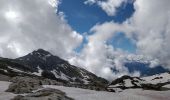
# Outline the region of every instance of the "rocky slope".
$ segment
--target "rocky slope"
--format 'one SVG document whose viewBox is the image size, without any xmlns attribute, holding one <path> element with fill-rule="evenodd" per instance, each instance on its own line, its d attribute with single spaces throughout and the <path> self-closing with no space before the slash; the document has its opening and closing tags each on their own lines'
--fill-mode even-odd
<svg viewBox="0 0 170 100">
<path fill-rule="evenodd" d="M 62 59 L 57 56 L 55 56 L 50 53 L 49 52 L 42 49 L 38 49 L 38 50 L 32 52 L 27 55 L 16 59 L 12 59 L 2 58 L 0 60 L 0 74 L 12 77 L 17 76 L 25 76 L 44 77 L 50 79 L 51 79 L 64 82 L 67 83 L 76 84 L 95 85 L 99 83 L 99 85 L 102 84 L 107 84 L 108 82 L 108 81 L 102 78 L 98 77 L 94 74 L 82 68 L 74 66 L 70 64 L 66 61 Z"/>
<path fill-rule="evenodd" d="M 44 88 L 46 89 L 39 90 L 33 93 L 31 93 L 29 94 L 24 96 L 20 95 L 17 96 L 12 99 L 13 100 L 75 100 L 71 98 L 66 96 L 66 93 L 63 92 L 59 90 L 50 88 Z"/>
<path fill-rule="evenodd" d="M 110 91 L 117 92 L 115 91 L 119 89 L 123 90 L 126 89 L 139 88 L 153 90 L 162 90 L 166 89 L 162 87 L 170 84 L 170 73 L 166 72 L 167 73 L 157 74 L 152 76 L 144 77 L 138 78 L 140 77 L 131 77 L 126 75 L 116 79 L 115 80 L 111 82 L 111 84 L 107 87 L 108 91 Z"/>
</svg>

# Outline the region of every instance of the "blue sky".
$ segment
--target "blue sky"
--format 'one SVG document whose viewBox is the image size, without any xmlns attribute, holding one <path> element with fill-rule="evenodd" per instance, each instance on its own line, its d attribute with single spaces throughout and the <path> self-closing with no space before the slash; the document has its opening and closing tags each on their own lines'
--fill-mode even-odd
<svg viewBox="0 0 170 100">
<path fill-rule="evenodd" d="M 61 4 L 59 6 L 59 11 L 65 12 L 64 13 L 66 17 L 65 18 L 70 26 L 75 30 L 81 34 L 82 34 L 87 31 L 88 35 L 93 34 L 88 31 L 92 28 L 92 27 L 98 23 L 102 23 L 106 22 L 113 21 L 117 23 L 121 23 L 126 20 L 126 19 L 131 17 L 134 11 L 134 8 L 132 3 L 127 3 L 122 4 L 118 9 L 117 7 L 117 12 L 115 16 L 109 16 L 98 6 L 94 4 L 92 6 L 90 5 L 85 5 L 84 2 L 86 0 L 62 0 Z M 133 44 L 131 40 L 129 40 L 123 33 L 119 34 L 119 33 L 114 37 L 106 43 L 113 45 L 114 47 L 122 49 L 131 53 L 135 52 L 136 46 L 135 48 L 135 44 Z M 80 52 L 83 47 L 83 45 L 87 43 L 87 39 L 86 41 L 85 38 L 81 46 L 80 46 L 75 50 L 78 52 Z"/>
</svg>

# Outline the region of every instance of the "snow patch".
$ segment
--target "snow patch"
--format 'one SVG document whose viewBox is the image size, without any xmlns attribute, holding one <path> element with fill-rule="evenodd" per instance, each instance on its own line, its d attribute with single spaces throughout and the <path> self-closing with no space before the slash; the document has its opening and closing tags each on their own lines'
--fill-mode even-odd
<svg viewBox="0 0 170 100">
<path fill-rule="evenodd" d="M 124 81 L 124 85 L 127 87 L 131 87 L 134 86 L 131 81 L 130 79 L 125 79 Z"/>
<path fill-rule="evenodd" d="M 69 80 L 67 75 L 63 74 L 65 73 L 60 72 L 60 76 L 61 74 L 60 78 L 64 80 L 68 80 L 67 81 Z"/>
<path fill-rule="evenodd" d="M 41 75 L 43 71 L 38 65 L 38 72 L 33 72 L 34 75 L 41 76 Z"/>
<path fill-rule="evenodd" d="M 53 70 L 50 72 L 54 74 L 56 78 L 60 78 L 60 76 L 58 75 L 56 70 Z"/>
<path fill-rule="evenodd" d="M 13 68 L 9 66 L 8 67 L 8 68 L 15 72 L 20 72 L 25 73 L 25 72 L 15 68 Z"/>
<path fill-rule="evenodd" d="M 0 81 L 0 100 L 12 100 L 10 99 L 15 98 L 13 97 L 17 95 L 16 94 L 10 93 L 9 92 L 5 92 L 6 89 L 7 91 L 9 84 L 10 86 L 11 82 Z"/>
<path fill-rule="evenodd" d="M 125 90 L 121 92 L 114 93 L 112 92 L 100 91 L 96 91 L 92 90 L 84 89 L 69 87 L 60 86 L 50 85 L 43 85 L 44 88 L 51 88 L 58 89 L 66 93 L 67 95 L 68 96 L 74 98 L 76 100 L 169 100 L 166 98 L 169 98 L 170 91 L 153 91 L 147 90 L 135 89 L 131 89 Z"/>
<path fill-rule="evenodd" d="M 161 73 L 163 74 L 158 74 L 146 77 L 143 77 L 144 80 L 146 80 L 146 82 L 154 84 L 161 83 L 170 82 L 170 74 L 168 73 Z"/>
</svg>

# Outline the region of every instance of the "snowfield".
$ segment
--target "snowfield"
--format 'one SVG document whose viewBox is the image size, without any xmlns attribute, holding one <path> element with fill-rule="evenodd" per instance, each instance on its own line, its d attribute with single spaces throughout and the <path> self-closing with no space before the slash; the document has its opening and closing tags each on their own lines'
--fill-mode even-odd
<svg viewBox="0 0 170 100">
<path fill-rule="evenodd" d="M 149 83 L 155 84 L 159 83 L 170 82 L 170 73 L 161 73 L 163 74 L 158 74 L 150 76 L 144 77 L 142 78 L 145 80 Z"/>
<path fill-rule="evenodd" d="M 113 93 L 114 92 L 98 91 L 90 90 L 77 88 L 69 87 L 60 86 L 52 85 L 43 85 L 43 88 L 51 88 L 58 89 L 66 93 L 67 95 L 68 96 L 74 98 L 76 100 L 170 100 L 170 90 L 168 91 L 153 91 L 149 90 L 135 89 L 128 89 L 121 92 Z M 10 93 L 8 92 L 4 92 L 8 87 L 10 83 L 11 82 L 8 82 L 0 81 L 0 100 L 9 100 L 13 98 L 13 97 L 17 95 L 17 94 Z M 169 88 L 169 85 L 168 86 Z"/>
<path fill-rule="evenodd" d="M 135 89 L 131 89 L 125 90 L 122 92 L 117 93 L 101 91 L 97 91 L 84 89 L 69 87 L 59 86 L 49 85 L 45 85 L 42 87 L 47 88 L 53 88 L 58 89 L 66 93 L 67 95 L 68 96 L 74 98 L 76 100 L 170 100 L 170 91 L 155 91 L 147 90 Z"/>
<path fill-rule="evenodd" d="M 7 89 L 8 89 L 8 87 L 10 84 L 10 82 L 8 82 L 0 81 L 0 100 L 9 100 L 13 98 L 13 97 L 17 95 L 12 93 L 7 92 L 3 92 Z"/>
</svg>

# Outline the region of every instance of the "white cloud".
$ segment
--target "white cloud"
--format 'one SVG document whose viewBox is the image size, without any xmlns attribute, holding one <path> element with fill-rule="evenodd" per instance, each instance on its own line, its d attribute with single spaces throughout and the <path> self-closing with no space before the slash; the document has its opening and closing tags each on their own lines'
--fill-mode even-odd
<svg viewBox="0 0 170 100">
<path fill-rule="evenodd" d="M 50 5 L 55 8 L 57 8 L 56 10 L 58 10 L 58 5 L 61 3 L 61 0 L 47 0 Z"/>
<path fill-rule="evenodd" d="M 170 28 L 169 30 L 170 24 L 170 6 L 168 5 L 170 2 L 169 0 L 165 0 L 161 1 L 157 0 L 136 0 L 135 4 L 134 4 L 136 11 L 133 16 L 130 20 L 131 22 L 131 26 L 133 26 L 136 30 L 137 42 L 138 52 L 143 53 L 141 54 L 149 55 L 156 58 L 160 60 L 160 63 L 166 64 L 167 68 L 170 64 L 170 59 L 169 61 L 170 56 L 170 52 L 169 54 L 170 49 L 169 42 L 170 42 L 169 37 L 170 39 Z"/>
<path fill-rule="evenodd" d="M 88 0 L 84 2 L 84 4 L 88 4 L 91 5 L 96 4 L 100 7 L 101 7 L 103 11 L 104 11 L 110 16 L 114 16 L 116 13 L 117 7 L 118 9 L 119 5 L 120 7 L 123 2 L 133 1 L 131 0 Z"/>
<path fill-rule="evenodd" d="M 88 0 L 84 2 L 84 4 L 88 4 L 91 5 L 97 2 L 97 0 Z"/>
<path fill-rule="evenodd" d="M 91 30 L 94 34 L 89 36 L 88 44 L 85 47 L 80 55 L 75 57 L 76 61 L 72 60 L 72 63 L 79 65 L 83 65 L 88 69 L 93 72 L 99 75 L 108 79 L 109 79 L 116 75 L 116 76 L 120 76 L 123 74 L 130 74 L 127 70 L 123 65 L 124 62 L 128 60 L 133 60 L 147 62 L 151 63 L 150 67 L 154 67 L 154 66 L 159 64 L 163 64 L 168 68 L 170 68 L 170 52 L 169 54 L 170 48 L 169 44 L 170 42 L 170 9 L 170 5 L 169 7 L 170 1 L 168 0 L 136 0 L 134 3 L 135 11 L 132 17 L 126 20 L 124 23 L 120 24 L 115 23 L 111 21 L 112 22 L 106 22 L 102 24 L 98 24 L 94 26 Z M 137 46 L 137 50 L 136 54 L 129 54 L 126 52 L 115 48 L 106 44 L 105 42 L 115 35 L 116 32 L 123 32 L 126 34 L 127 38 L 131 39 L 136 45 Z M 124 1 L 122 0 L 118 0 L 114 2 L 114 0 L 101 1 L 97 0 L 87 0 L 89 1 L 85 4 L 90 3 L 92 4 L 100 2 L 104 4 L 102 5 L 108 6 L 104 9 L 108 14 L 109 15 L 114 15 L 115 11 L 115 8 L 121 4 L 119 3 Z M 109 68 L 114 68 L 116 69 L 120 72 L 115 74 L 114 73 L 110 73 Z M 139 71 L 131 75 L 140 75 Z M 108 55 L 110 56 L 108 60 Z M 107 73 L 105 72 L 109 73 L 111 74 L 105 74 Z M 111 4 L 114 3 L 116 4 Z"/>
<path fill-rule="evenodd" d="M 25 55 L 33 50 L 40 48 L 46 49 L 59 56 L 65 58 L 74 52 L 73 50 L 82 42 L 82 38 L 83 38 L 80 34 L 73 30 L 71 28 L 66 22 L 60 18 L 64 18 L 64 14 L 60 15 L 62 14 L 56 15 L 57 8 L 61 1 L 57 0 L 13 0 L 15 1 L 7 0 L 1 0 L 0 3 L 0 56 L 7 57 L 12 57 L 12 58 Z"/>
</svg>

